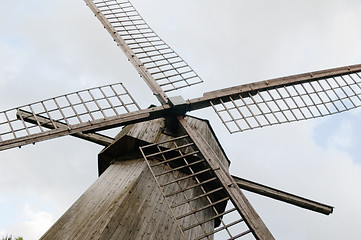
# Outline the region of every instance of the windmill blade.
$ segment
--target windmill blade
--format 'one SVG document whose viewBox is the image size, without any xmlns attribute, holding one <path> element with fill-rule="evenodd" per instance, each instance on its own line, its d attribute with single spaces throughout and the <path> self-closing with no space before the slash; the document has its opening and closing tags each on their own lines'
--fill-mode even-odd
<svg viewBox="0 0 361 240">
<path fill-rule="evenodd" d="M 361 65 L 354 65 L 352 66 L 344 67 L 320 71 L 263 81 L 205 93 L 203 97 L 188 101 L 189 109 L 193 110 L 211 106 L 231 133 L 244 131 L 262 127 L 314 118 L 321 117 L 345 111 L 361 106 Z"/>
<path fill-rule="evenodd" d="M 101 135 L 89 134 L 91 132 L 102 130 L 131 123 L 157 118 L 164 115 L 166 107 L 156 107 L 144 110 L 142 111 L 126 89 L 121 83 L 117 83 L 76 92 L 45 100 L 0 112 L 0 150 L 3 150 L 62 136 L 71 135 L 75 135 L 84 139 L 95 138 L 104 143 L 101 145 L 107 144 L 111 139 Z"/>
<path fill-rule="evenodd" d="M 165 92 L 167 92 L 203 82 L 200 78 L 187 63 L 158 36 L 148 25 L 139 14 L 130 1 L 118 0 L 84 0 L 124 52 L 134 66 L 163 105 L 168 102 Z"/>
<path fill-rule="evenodd" d="M 212 149 L 198 132 L 191 127 L 187 123 L 183 117 L 178 117 L 179 121 L 183 128 L 187 133 L 194 143 L 196 147 L 204 158 L 226 191 L 230 198 L 230 200 L 244 220 L 256 239 L 270 240 L 274 238 L 264 223 L 258 215 L 245 196 L 240 189 L 235 187 L 237 184 L 229 173 L 221 163 L 218 157 L 213 151 Z"/>
<path fill-rule="evenodd" d="M 182 117 L 179 117 L 179 121 L 186 131 L 185 135 L 165 141 L 151 144 L 140 147 L 141 152 L 149 167 L 161 191 L 167 205 L 183 236 L 186 236 L 189 231 L 193 232 L 194 239 L 213 239 L 213 237 L 221 237 L 221 239 L 260 239 L 269 240 L 274 238 L 236 184 L 217 156 L 198 132 L 192 129 Z M 189 209 L 185 213 L 184 209 Z"/>
</svg>

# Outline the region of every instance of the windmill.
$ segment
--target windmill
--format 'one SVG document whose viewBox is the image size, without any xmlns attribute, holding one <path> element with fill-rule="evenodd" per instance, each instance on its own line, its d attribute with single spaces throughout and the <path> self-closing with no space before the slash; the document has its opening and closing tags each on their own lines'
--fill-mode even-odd
<svg viewBox="0 0 361 240">
<path fill-rule="evenodd" d="M 21 115 L 19 115 L 20 117 L 21 119 Z M 26 114 L 26 112 L 23 113 Z M 252 94 L 251 95 L 252 97 Z"/>
</svg>

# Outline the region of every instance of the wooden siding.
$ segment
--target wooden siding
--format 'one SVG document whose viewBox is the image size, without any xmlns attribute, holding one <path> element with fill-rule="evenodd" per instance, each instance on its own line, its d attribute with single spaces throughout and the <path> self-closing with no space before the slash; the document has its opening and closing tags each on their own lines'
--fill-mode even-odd
<svg viewBox="0 0 361 240">
<path fill-rule="evenodd" d="M 164 118 L 127 126 L 119 133 L 114 142 L 99 154 L 99 164 L 100 176 L 94 183 L 44 235 L 41 239 L 45 240 L 68 239 L 102 239 L 106 240 L 125 239 L 183 239 L 177 223 L 172 217 L 171 212 L 162 195 L 144 159 L 140 157 L 139 146 L 151 143 L 158 143 L 175 137 L 164 133 L 165 125 Z M 229 162 L 207 122 L 193 117 L 186 117 L 191 126 L 199 131 L 218 155 L 224 165 L 228 167 Z M 202 235 L 204 230 L 210 232 L 217 224 L 212 220 L 185 232 L 185 239 L 193 239 Z M 176 208 L 177 216 L 207 204 L 202 197 L 192 205 L 185 204 Z M 209 209 L 196 214 L 199 220 L 207 219 L 215 213 Z M 193 225 L 194 216 L 182 218 L 177 222 L 181 225 Z M 201 189 L 195 188 L 186 192 L 188 198 L 200 194 Z M 184 185 L 195 185 L 194 179 L 190 178 L 183 182 Z M 172 205 L 180 200 L 178 195 L 177 199 L 168 199 Z M 165 175 L 165 181 L 171 181 L 172 175 Z M 176 174 L 178 177 L 187 174 L 177 170 Z M 176 189 L 180 187 L 173 183 L 170 187 Z"/>
<path fill-rule="evenodd" d="M 151 143 L 156 143 L 172 139 L 174 135 L 165 134 L 165 122 L 164 118 L 160 118 L 153 120 L 139 123 L 127 126 L 117 135 L 114 143 L 110 145 L 101 152 L 98 157 L 99 175 L 109 166 L 110 162 L 116 159 L 120 160 L 127 159 L 129 155 L 133 158 L 140 155 L 138 148 L 139 146 Z M 200 132 L 200 133 L 215 152 L 223 165 L 228 169 L 230 162 L 225 154 L 223 149 L 220 145 L 217 138 L 207 120 L 204 120 L 190 116 L 184 117 L 191 127 Z"/>
<path fill-rule="evenodd" d="M 48 231 L 41 239 L 45 240 L 66 239 L 102 239 L 106 240 L 131 239 L 182 239 L 181 234 L 150 172 L 143 159 L 132 160 L 116 162 L 109 167 L 96 181 Z M 187 232 L 186 239 L 193 239 L 201 234 L 201 229 L 199 227 Z M 180 212 L 189 212 L 188 205 L 183 205 L 176 210 Z M 214 223 L 208 222 L 202 226 L 208 229 L 213 229 Z M 201 198 L 194 208 L 204 205 Z M 185 218 L 181 221 L 188 221 L 192 218 Z M 184 184 L 194 184 L 186 181 Z M 203 214 L 213 214 L 209 211 Z M 188 193 L 190 197 L 193 193 Z"/>
</svg>

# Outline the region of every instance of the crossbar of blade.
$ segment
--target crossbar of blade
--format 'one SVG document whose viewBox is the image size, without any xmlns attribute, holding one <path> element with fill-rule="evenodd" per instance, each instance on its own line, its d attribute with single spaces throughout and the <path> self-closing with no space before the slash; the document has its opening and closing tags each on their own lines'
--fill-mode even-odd
<svg viewBox="0 0 361 240">
<path fill-rule="evenodd" d="M 168 102 L 165 92 L 170 91 L 200 83 L 203 81 L 184 60 L 159 37 L 149 26 L 139 14 L 130 1 L 125 0 L 84 0 L 87 4 L 108 31 L 146 82 L 160 102 L 164 104 Z"/>
<path fill-rule="evenodd" d="M 349 110 L 361 106 L 361 65 L 354 65 L 345 67 L 331 69 L 258 82 L 205 93 L 202 98 L 193 99 L 188 101 L 188 109 L 193 110 L 211 106 L 231 133 L 244 131 L 267 126 L 321 117 Z"/>
</svg>

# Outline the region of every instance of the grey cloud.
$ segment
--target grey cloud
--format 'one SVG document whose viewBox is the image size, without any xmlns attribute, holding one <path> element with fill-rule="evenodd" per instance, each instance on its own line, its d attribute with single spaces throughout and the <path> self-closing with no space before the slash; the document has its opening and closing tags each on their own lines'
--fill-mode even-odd
<svg viewBox="0 0 361 240">
<path fill-rule="evenodd" d="M 359 15 L 361 4 L 357 1 L 222 1 L 209 0 L 195 1 L 134 0 L 134 4 L 149 23 L 205 80 L 204 85 L 179 91 L 186 97 L 195 97 L 206 91 L 264 79 L 360 62 L 361 23 Z M 9 47 L 0 55 L 0 78 L 12 76 L 11 80 L 0 79 L 0 106 L 6 108 L 81 89 L 118 81 L 123 81 L 143 107 L 156 102 L 145 85 L 114 43 L 82 1 L 61 1 L 53 2 L 37 0 L 32 6 L 26 1 L 6 1 L 0 10 L 0 50 L 7 46 L 7 33 L 20 39 L 23 48 Z M 361 193 L 358 189 L 361 179 L 360 164 L 349 154 L 338 149 L 323 149 L 314 142 L 313 135 L 318 122 L 312 121 L 260 129 L 236 135 L 229 135 L 210 109 L 196 112 L 194 115 L 210 119 L 217 134 L 232 161 L 231 171 L 235 174 L 336 206 L 334 215 L 327 217 L 249 194 L 250 199 L 277 239 L 356 239 L 359 235 L 357 224 L 361 209 L 358 203 Z M 79 140 L 68 137 L 0 153 L 0 195 L 24 193 L 24 200 L 36 195 L 38 199 L 61 210 L 50 212 L 56 218 L 96 179 L 96 157 L 101 148 Z M 32 7 L 32 11 L 27 12 L 24 6 Z"/>
</svg>

